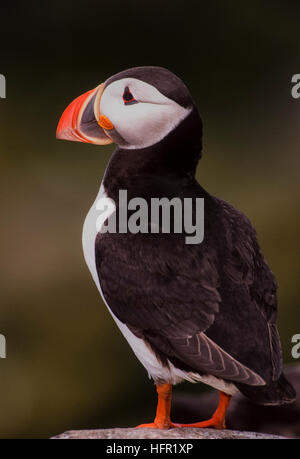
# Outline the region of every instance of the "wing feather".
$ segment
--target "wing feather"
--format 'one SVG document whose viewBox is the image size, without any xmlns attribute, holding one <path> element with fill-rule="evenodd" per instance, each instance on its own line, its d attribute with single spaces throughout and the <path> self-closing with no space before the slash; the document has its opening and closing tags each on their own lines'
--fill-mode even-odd
<svg viewBox="0 0 300 459">
<path fill-rule="evenodd" d="M 276 298 L 276 281 L 260 252 L 254 229 L 246 218 L 227 203 L 218 201 L 220 215 L 214 214 L 210 221 L 217 222 L 221 232 L 209 231 L 201 245 L 185 245 L 182 234 L 98 234 L 95 245 L 97 270 L 103 293 L 113 313 L 138 336 L 143 338 L 166 361 L 175 361 L 189 370 L 251 385 L 264 385 L 269 377 L 269 367 L 272 367 L 272 377 L 276 378 L 281 372 L 281 350 L 276 324 L 277 307 Z"/>
</svg>

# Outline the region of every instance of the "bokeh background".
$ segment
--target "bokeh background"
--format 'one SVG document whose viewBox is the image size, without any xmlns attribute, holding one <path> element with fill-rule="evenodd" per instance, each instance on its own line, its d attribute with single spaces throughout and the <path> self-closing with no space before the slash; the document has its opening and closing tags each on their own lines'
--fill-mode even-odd
<svg viewBox="0 0 300 459">
<path fill-rule="evenodd" d="M 0 437 L 47 437 L 71 428 L 128 426 L 151 420 L 154 413 L 155 391 L 144 369 L 138 362 L 103 305 L 84 262 L 81 246 L 81 231 L 84 218 L 94 199 L 113 148 L 57 141 L 55 137 L 56 124 L 66 105 L 78 95 L 94 87 L 116 72 L 136 65 L 162 65 L 175 72 L 186 82 L 198 104 L 204 123 L 204 154 L 197 173 L 200 183 L 213 194 L 228 200 L 249 216 L 258 231 L 259 241 L 279 284 L 279 324 L 285 362 L 291 361 L 291 336 L 300 332 L 299 231 L 300 100 L 291 98 L 291 75 L 300 72 L 299 2 L 257 1 L 248 2 L 232 1 L 157 0 L 145 1 L 42 0 L 38 2 L 2 2 L 0 9 L 1 25 L 0 72 L 7 78 L 7 98 L 0 101 L 1 195 L 1 263 L 0 332 L 7 338 L 7 359 L 0 359 Z M 199 393 L 205 389 L 200 385 L 182 384 L 175 390 Z"/>
</svg>

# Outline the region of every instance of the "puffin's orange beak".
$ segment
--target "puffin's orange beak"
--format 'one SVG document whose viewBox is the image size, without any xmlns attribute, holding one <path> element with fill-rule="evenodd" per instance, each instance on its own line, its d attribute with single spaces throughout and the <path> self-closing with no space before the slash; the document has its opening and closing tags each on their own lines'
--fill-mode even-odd
<svg viewBox="0 0 300 459">
<path fill-rule="evenodd" d="M 103 115 L 100 116 L 100 102 L 104 87 L 103 83 L 96 88 L 85 93 L 78 97 L 66 108 L 61 117 L 57 127 L 56 135 L 58 139 L 70 140 L 101 145 L 105 145 L 113 143 L 103 130 L 113 129 L 113 124 Z M 103 124 L 101 121 L 103 118 Z"/>
</svg>

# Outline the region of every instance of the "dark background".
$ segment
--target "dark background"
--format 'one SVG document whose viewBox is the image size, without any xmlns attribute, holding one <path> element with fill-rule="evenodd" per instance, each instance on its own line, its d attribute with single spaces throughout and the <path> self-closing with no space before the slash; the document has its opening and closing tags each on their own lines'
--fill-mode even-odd
<svg viewBox="0 0 300 459">
<path fill-rule="evenodd" d="M 257 229 L 260 243 L 279 283 L 279 326 L 286 363 L 291 360 L 291 336 L 300 332 L 299 293 L 299 143 L 300 101 L 291 98 L 291 75 L 300 72 L 299 2 L 254 1 L 135 1 L 131 0 L 87 1 L 52 0 L 35 2 L 14 2 L 0 7 L 1 31 L 0 72 L 7 78 L 7 98 L 0 101 L 1 189 L 1 277 L 0 332 L 7 337 L 7 359 L 0 359 L 0 437 L 46 437 L 73 428 L 129 426 L 152 420 L 155 400 L 154 388 L 106 310 L 84 262 L 81 247 L 81 231 L 85 216 L 96 195 L 112 148 L 56 141 L 55 131 L 58 120 L 66 105 L 78 95 L 94 87 L 116 72 L 136 65 L 161 65 L 175 72 L 186 82 L 198 104 L 204 123 L 204 155 L 198 169 L 198 179 L 208 191 L 229 201 L 247 214 Z M 182 384 L 175 391 L 203 391 L 203 385 Z"/>
</svg>

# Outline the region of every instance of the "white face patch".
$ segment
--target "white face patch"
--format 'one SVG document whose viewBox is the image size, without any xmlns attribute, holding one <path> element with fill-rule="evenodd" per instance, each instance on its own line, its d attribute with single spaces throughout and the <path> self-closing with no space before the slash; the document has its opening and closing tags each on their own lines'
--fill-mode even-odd
<svg viewBox="0 0 300 459">
<path fill-rule="evenodd" d="M 184 108 L 158 91 L 154 86 L 134 78 L 124 78 L 110 84 L 104 91 L 101 98 L 100 107 L 101 114 L 106 116 L 113 124 L 115 129 L 120 136 L 125 140 L 124 144 L 118 142 L 122 148 L 132 149 L 148 147 L 160 141 L 184 119 L 190 112 L 192 108 Z M 123 98 L 124 91 L 127 86 L 137 103 L 125 105 Z M 110 131 L 106 130 L 107 135 L 110 136 Z"/>
</svg>

